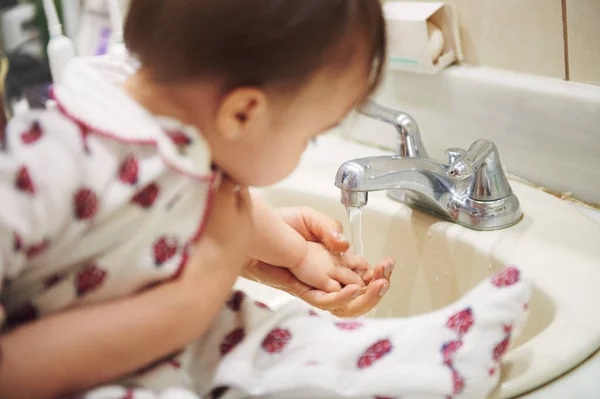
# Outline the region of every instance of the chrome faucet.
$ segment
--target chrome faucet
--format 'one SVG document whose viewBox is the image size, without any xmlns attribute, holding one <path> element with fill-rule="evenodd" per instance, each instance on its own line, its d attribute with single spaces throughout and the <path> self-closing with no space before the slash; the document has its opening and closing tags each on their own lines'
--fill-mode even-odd
<svg viewBox="0 0 600 399">
<path fill-rule="evenodd" d="M 520 221 L 523 215 L 518 199 L 514 194 L 502 167 L 497 147 L 490 140 L 476 140 L 467 151 L 454 148 L 447 150 L 449 164 L 441 164 L 427 158 L 427 153 L 422 143 L 418 126 L 414 119 L 405 113 L 392 110 L 371 102 L 361 107 L 360 112 L 368 116 L 394 125 L 398 132 L 397 156 L 379 156 L 352 160 L 345 163 L 338 170 L 335 183 L 341 190 L 342 203 L 347 207 L 361 207 L 367 204 L 369 191 L 389 190 L 388 197 L 442 218 L 476 230 L 495 230 L 509 227 Z"/>
</svg>

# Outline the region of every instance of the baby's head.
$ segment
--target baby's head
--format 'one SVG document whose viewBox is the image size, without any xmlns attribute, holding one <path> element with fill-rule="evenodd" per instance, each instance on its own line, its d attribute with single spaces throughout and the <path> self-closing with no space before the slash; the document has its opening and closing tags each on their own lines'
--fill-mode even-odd
<svg viewBox="0 0 600 399">
<path fill-rule="evenodd" d="M 174 96 L 169 100 L 188 116 L 186 122 L 194 124 L 201 130 L 211 146 L 214 162 L 234 179 L 245 185 L 262 186 L 271 184 L 287 176 L 295 168 L 309 140 L 337 125 L 356 105 L 367 97 L 380 81 L 385 58 L 385 26 L 379 0 L 132 0 L 125 30 L 126 45 L 142 64 L 141 73 Z"/>
</svg>

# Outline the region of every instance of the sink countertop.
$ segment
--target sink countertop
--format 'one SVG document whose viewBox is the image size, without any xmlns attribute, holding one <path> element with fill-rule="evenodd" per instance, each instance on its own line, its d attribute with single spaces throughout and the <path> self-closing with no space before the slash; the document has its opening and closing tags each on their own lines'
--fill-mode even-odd
<svg viewBox="0 0 600 399">
<path fill-rule="evenodd" d="M 520 399 L 600 399 L 600 384 L 597 377 L 600 376 L 600 352 L 597 352 L 587 361 L 561 378 L 550 383 L 529 394 L 520 397 Z"/>
<path fill-rule="evenodd" d="M 600 375 L 600 351 L 598 351 L 582 364 L 562 377 L 545 385 L 530 393 L 519 397 L 519 399 L 600 399 L 600 384 L 597 379 Z M 344 148 L 344 155 L 352 154 L 358 157 L 390 154 L 389 151 L 373 148 L 369 148 L 367 154 L 363 146 L 358 146 L 354 143 L 334 136 L 323 140 L 339 140 L 339 146 Z M 317 145 L 316 151 L 307 151 L 303 160 L 309 161 L 313 164 L 318 164 L 321 159 L 333 158 L 341 164 L 348 159 L 336 159 L 336 154 L 320 152 Z M 600 224 L 600 210 L 573 204 L 578 209 Z M 600 260 L 597 266 L 600 267 Z"/>
<path fill-rule="evenodd" d="M 577 208 L 586 214 L 595 221 L 600 224 L 600 209 L 594 209 L 586 207 L 581 207 L 577 206 Z"/>
<path fill-rule="evenodd" d="M 561 378 L 550 383 L 529 394 L 520 397 L 520 399 L 600 399 L 600 384 L 597 377 L 600 376 L 600 351 L 598 351 L 585 362 Z M 573 205 L 586 214 L 595 221 L 600 224 L 600 210 Z M 599 261 L 598 267 L 600 267 Z"/>
</svg>

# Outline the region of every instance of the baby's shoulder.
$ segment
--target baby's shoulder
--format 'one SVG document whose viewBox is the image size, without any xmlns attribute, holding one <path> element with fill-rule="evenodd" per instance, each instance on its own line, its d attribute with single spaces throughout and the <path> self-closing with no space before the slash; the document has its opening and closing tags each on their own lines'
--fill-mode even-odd
<svg viewBox="0 0 600 399">
<path fill-rule="evenodd" d="M 78 175 L 85 180 L 108 174 L 112 175 L 131 154 L 139 153 L 146 157 L 152 157 L 156 155 L 155 147 L 139 145 L 120 140 L 116 140 L 99 134 L 84 122 L 62 112 L 56 106 L 41 110 L 32 110 L 12 118 L 7 127 L 0 155 L 4 162 L 33 163 L 50 171 L 62 168 L 76 170 Z"/>
</svg>

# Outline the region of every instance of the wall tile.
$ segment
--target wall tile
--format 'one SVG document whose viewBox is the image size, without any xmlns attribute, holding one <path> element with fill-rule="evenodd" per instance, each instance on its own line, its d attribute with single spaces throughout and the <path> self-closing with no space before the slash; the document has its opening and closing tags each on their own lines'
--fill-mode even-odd
<svg viewBox="0 0 600 399">
<path fill-rule="evenodd" d="M 600 0 L 567 0 L 567 16 L 569 55 L 570 76 L 571 80 L 600 84 Z"/>
<path fill-rule="evenodd" d="M 465 62 L 472 65 L 492 67 L 561 78 L 565 77 L 564 45 L 561 0 L 445 0 L 449 4 L 454 4 L 458 10 Z M 599 4 L 600 0 L 586 0 Z"/>
</svg>

